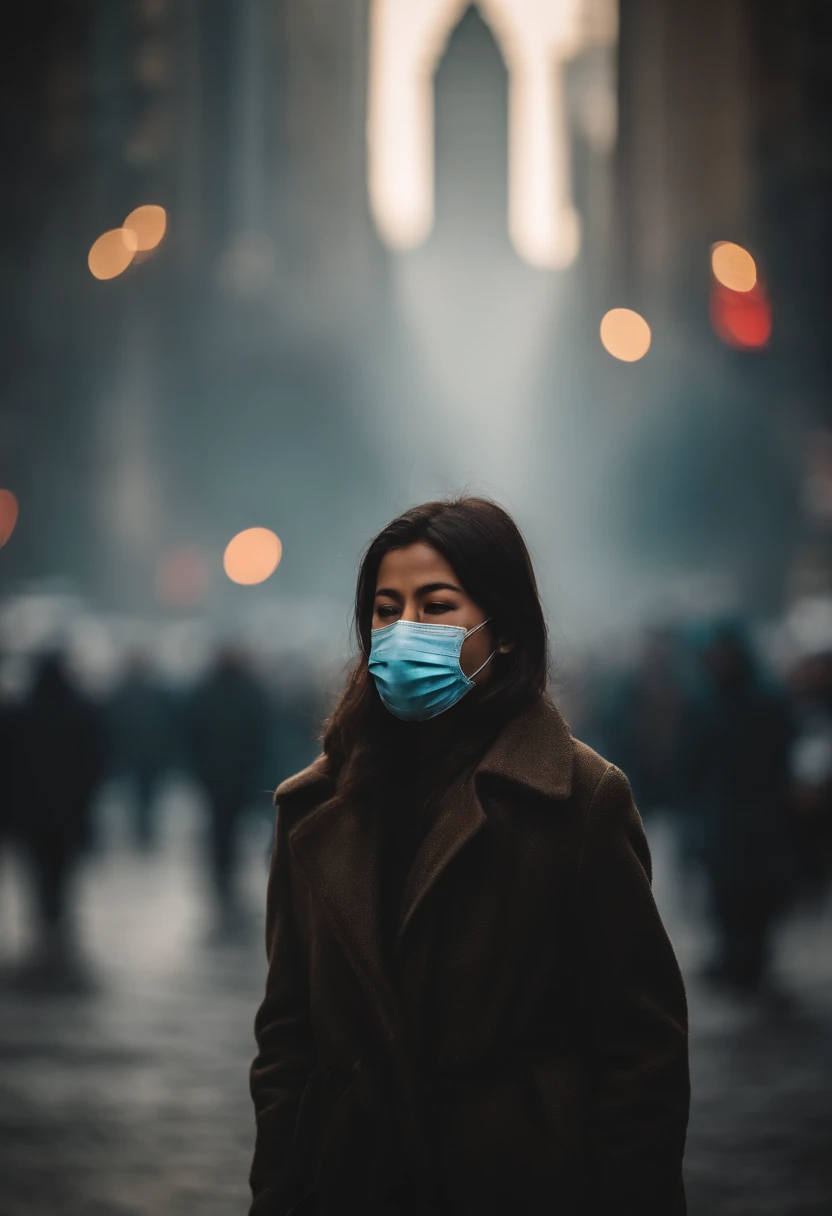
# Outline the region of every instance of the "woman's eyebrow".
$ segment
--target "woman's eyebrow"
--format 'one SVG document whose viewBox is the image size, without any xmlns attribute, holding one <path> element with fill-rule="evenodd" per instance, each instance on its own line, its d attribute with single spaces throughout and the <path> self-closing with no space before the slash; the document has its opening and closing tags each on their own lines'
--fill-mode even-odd
<svg viewBox="0 0 832 1216">
<path fill-rule="evenodd" d="M 455 585 L 443 582 L 435 582 L 420 586 L 416 591 L 416 596 L 423 596 L 439 590 L 448 590 L 459 594 L 463 594 L 462 589 Z M 400 592 L 391 588 L 377 588 L 375 596 L 385 596 L 401 600 L 403 598 Z"/>
<path fill-rule="evenodd" d="M 420 596 L 444 589 L 463 594 L 462 589 L 452 584 L 444 582 L 436 582 L 423 585 L 418 588 L 416 594 Z"/>
</svg>

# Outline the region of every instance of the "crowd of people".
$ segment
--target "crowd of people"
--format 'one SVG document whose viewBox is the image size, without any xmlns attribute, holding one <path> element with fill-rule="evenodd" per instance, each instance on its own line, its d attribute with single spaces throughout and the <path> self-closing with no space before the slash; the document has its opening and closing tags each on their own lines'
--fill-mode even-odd
<svg viewBox="0 0 832 1216">
<path fill-rule="evenodd" d="M 692 625 L 665 625 L 644 631 L 624 662 L 611 663 L 603 647 L 579 669 L 560 668 L 551 689 L 577 735 L 626 772 L 649 835 L 654 816 L 668 816 L 673 825 L 680 879 L 696 878 L 704 889 L 715 945 L 705 973 L 709 981 L 737 990 L 756 992 L 771 979 L 773 938 L 779 921 L 797 904 L 823 900 L 832 874 L 832 640 L 774 673 L 741 619 L 721 617 Z M 127 791 L 133 848 L 149 852 L 160 847 L 159 794 L 170 773 L 185 772 L 199 789 L 205 818 L 205 861 L 218 914 L 229 924 L 238 912 L 237 845 L 243 815 L 253 805 L 269 810 L 268 791 L 315 756 L 325 705 L 312 681 L 279 688 L 263 679 L 242 648 L 221 646 L 201 676 L 185 688 L 174 688 L 162 678 L 148 653 L 133 653 L 106 698 L 84 692 L 58 650 L 39 654 L 25 694 L 0 705 L 1 830 L 3 841 L 24 856 L 39 922 L 38 966 L 54 969 L 71 953 L 73 877 L 94 843 L 94 802 L 104 781 L 116 777 Z"/>
<path fill-rule="evenodd" d="M 658 627 L 646 632 L 632 661 L 612 670 L 598 663 L 585 668 L 571 721 L 574 731 L 627 773 L 648 834 L 655 815 L 669 816 L 673 825 L 680 879 L 700 879 L 715 946 L 703 973 L 708 980 L 736 991 L 755 992 L 772 982 L 772 946 L 777 925 L 795 906 L 815 907 L 824 899 L 832 873 L 832 639 L 793 656 L 781 671 L 763 658 L 745 621 L 726 615 L 691 624 Z"/>
<path fill-rule="evenodd" d="M 96 847 L 96 799 L 104 783 L 115 779 L 129 808 L 131 846 L 148 854 L 161 847 L 160 792 L 172 773 L 186 774 L 198 788 L 205 814 L 205 861 L 220 926 L 230 929 L 239 921 L 238 848 L 242 818 L 248 809 L 271 810 L 269 791 L 280 780 L 315 757 L 321 712 L 313 687 L 275 686 L 259 676 L 242 649 L 228 644 L 218 649 L 206 671 L 191 685 L 179 689 L 163 679 L 147 652 L 131 654 L 120 677 L 105 697 L 94 697 L 82 687 L 65 654 L 56 649 L 38 655 L 26 693 L 0 706 L 0 769 L 2 773 L 1 838 L 24 858 L 38 920 L 37 946 L 27 971 L 48 978 L 71 968 L 76 943 L 73 916 L 74 880 L 81 862 Z"/>
</svg>

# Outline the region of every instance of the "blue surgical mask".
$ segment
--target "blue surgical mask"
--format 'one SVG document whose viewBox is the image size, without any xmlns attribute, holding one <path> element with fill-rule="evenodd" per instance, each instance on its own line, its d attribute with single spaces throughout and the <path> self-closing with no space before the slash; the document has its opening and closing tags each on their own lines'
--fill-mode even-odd
<svg viewBox="0 0 832 1216">
<path fill-rule="evenodd" d="M 475 685 L 473 677 L 493 658 L 494 650 L 471 677 L 465 675 L 460 666 L 460 652 L 465 639 L 486 623 L 487 619 L 467 632 L 465 627 L 400 620 L 372 631 L 368 665 L 383 703 L 390 712 L 403 720 L 424 720 L 434 717 L 459 701 Z"/>
</svg>

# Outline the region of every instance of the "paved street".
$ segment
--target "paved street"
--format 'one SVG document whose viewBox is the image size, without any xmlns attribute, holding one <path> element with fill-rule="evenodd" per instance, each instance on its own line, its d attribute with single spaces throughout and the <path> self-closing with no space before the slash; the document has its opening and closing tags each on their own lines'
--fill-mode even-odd
<svg viewBox="0 0 832 1216">
<path fill-rule="evenodd" d="M 48 999 L 3 988 L 0 994 L 0 1216 L 238 1216 L 245 1211 L 253 1126 L 246 1074 L 253 1051 L 252 1020 L 264 979 L 261 914 L 268 824 L 253 825 L 246 840 L 245 866 L 252 925 L 234 943 L 213 940 L 195 836 L 199 814 L 185 792 L 171 791 L 163 856 L 143 858 L 124 849 L 118 823 L 108 831 L 101 854 L 89 864 L 83 880 L 81 918 L 97 991 Z M 832 907 L 809 923 L 787 925 L 779 940 L 779 967 L 795 1002 L 785 1007 L 736 1006 L 702 989 L 692 977 L 707 948 L 695 892 L 679 897 L 668 830 L 661 822 L 650 825 L 656 893 L 688 980 L 692 1020 L 694 1104 L 687 1159 L 690 1216 L 829 1216 L 832 1204 Z M 0 892 L 0 972 L 8 981 L 9 961 L 26 946 L 26 908 L 21 877 L 10 857 L 3 858 Z"/>
</svg>

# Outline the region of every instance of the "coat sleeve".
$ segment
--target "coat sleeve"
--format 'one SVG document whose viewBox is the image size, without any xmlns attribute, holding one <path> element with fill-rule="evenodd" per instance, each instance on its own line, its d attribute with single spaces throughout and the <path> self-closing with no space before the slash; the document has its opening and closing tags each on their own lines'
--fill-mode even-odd
<svg viewBox="0 0 832 1216">
<path fill-rule="evenodd" d="M 291 1145 L 302 1092 L 315 1063 L 315 1047 L 310 1025 L 307 978 L 297 939 L 291 901 L 287 830 L 284 814 L 278 806 L 275 839 L 267 888 L 266 939 L 268 966 L 265 996 L 256 1014 L 254 1027 L 258 1051 L 250 1068 L 250 1088 L 256 1115 L 256 1140 L 249 1180 L 253 1198 L 249 1216 L 284 1216 L 298 1197 L 297 1188 L 303 1180 L 297 1178 L 296 1162 L 291 1158 Z"/>
<path fill-rule="evenodd" d="M 586 1216 L 685 1216 L 682 1166 L 690 1099 L 686 993 L 679 967 L 653 898 L 651 859 L 643 826 L 625 774 L 611 763 L 597 786 L 589 812 L 577 870 L 578 998 L 583 1020 L 589 1079 L 587 1132 L 589 1195 Z"/>
</svg>

